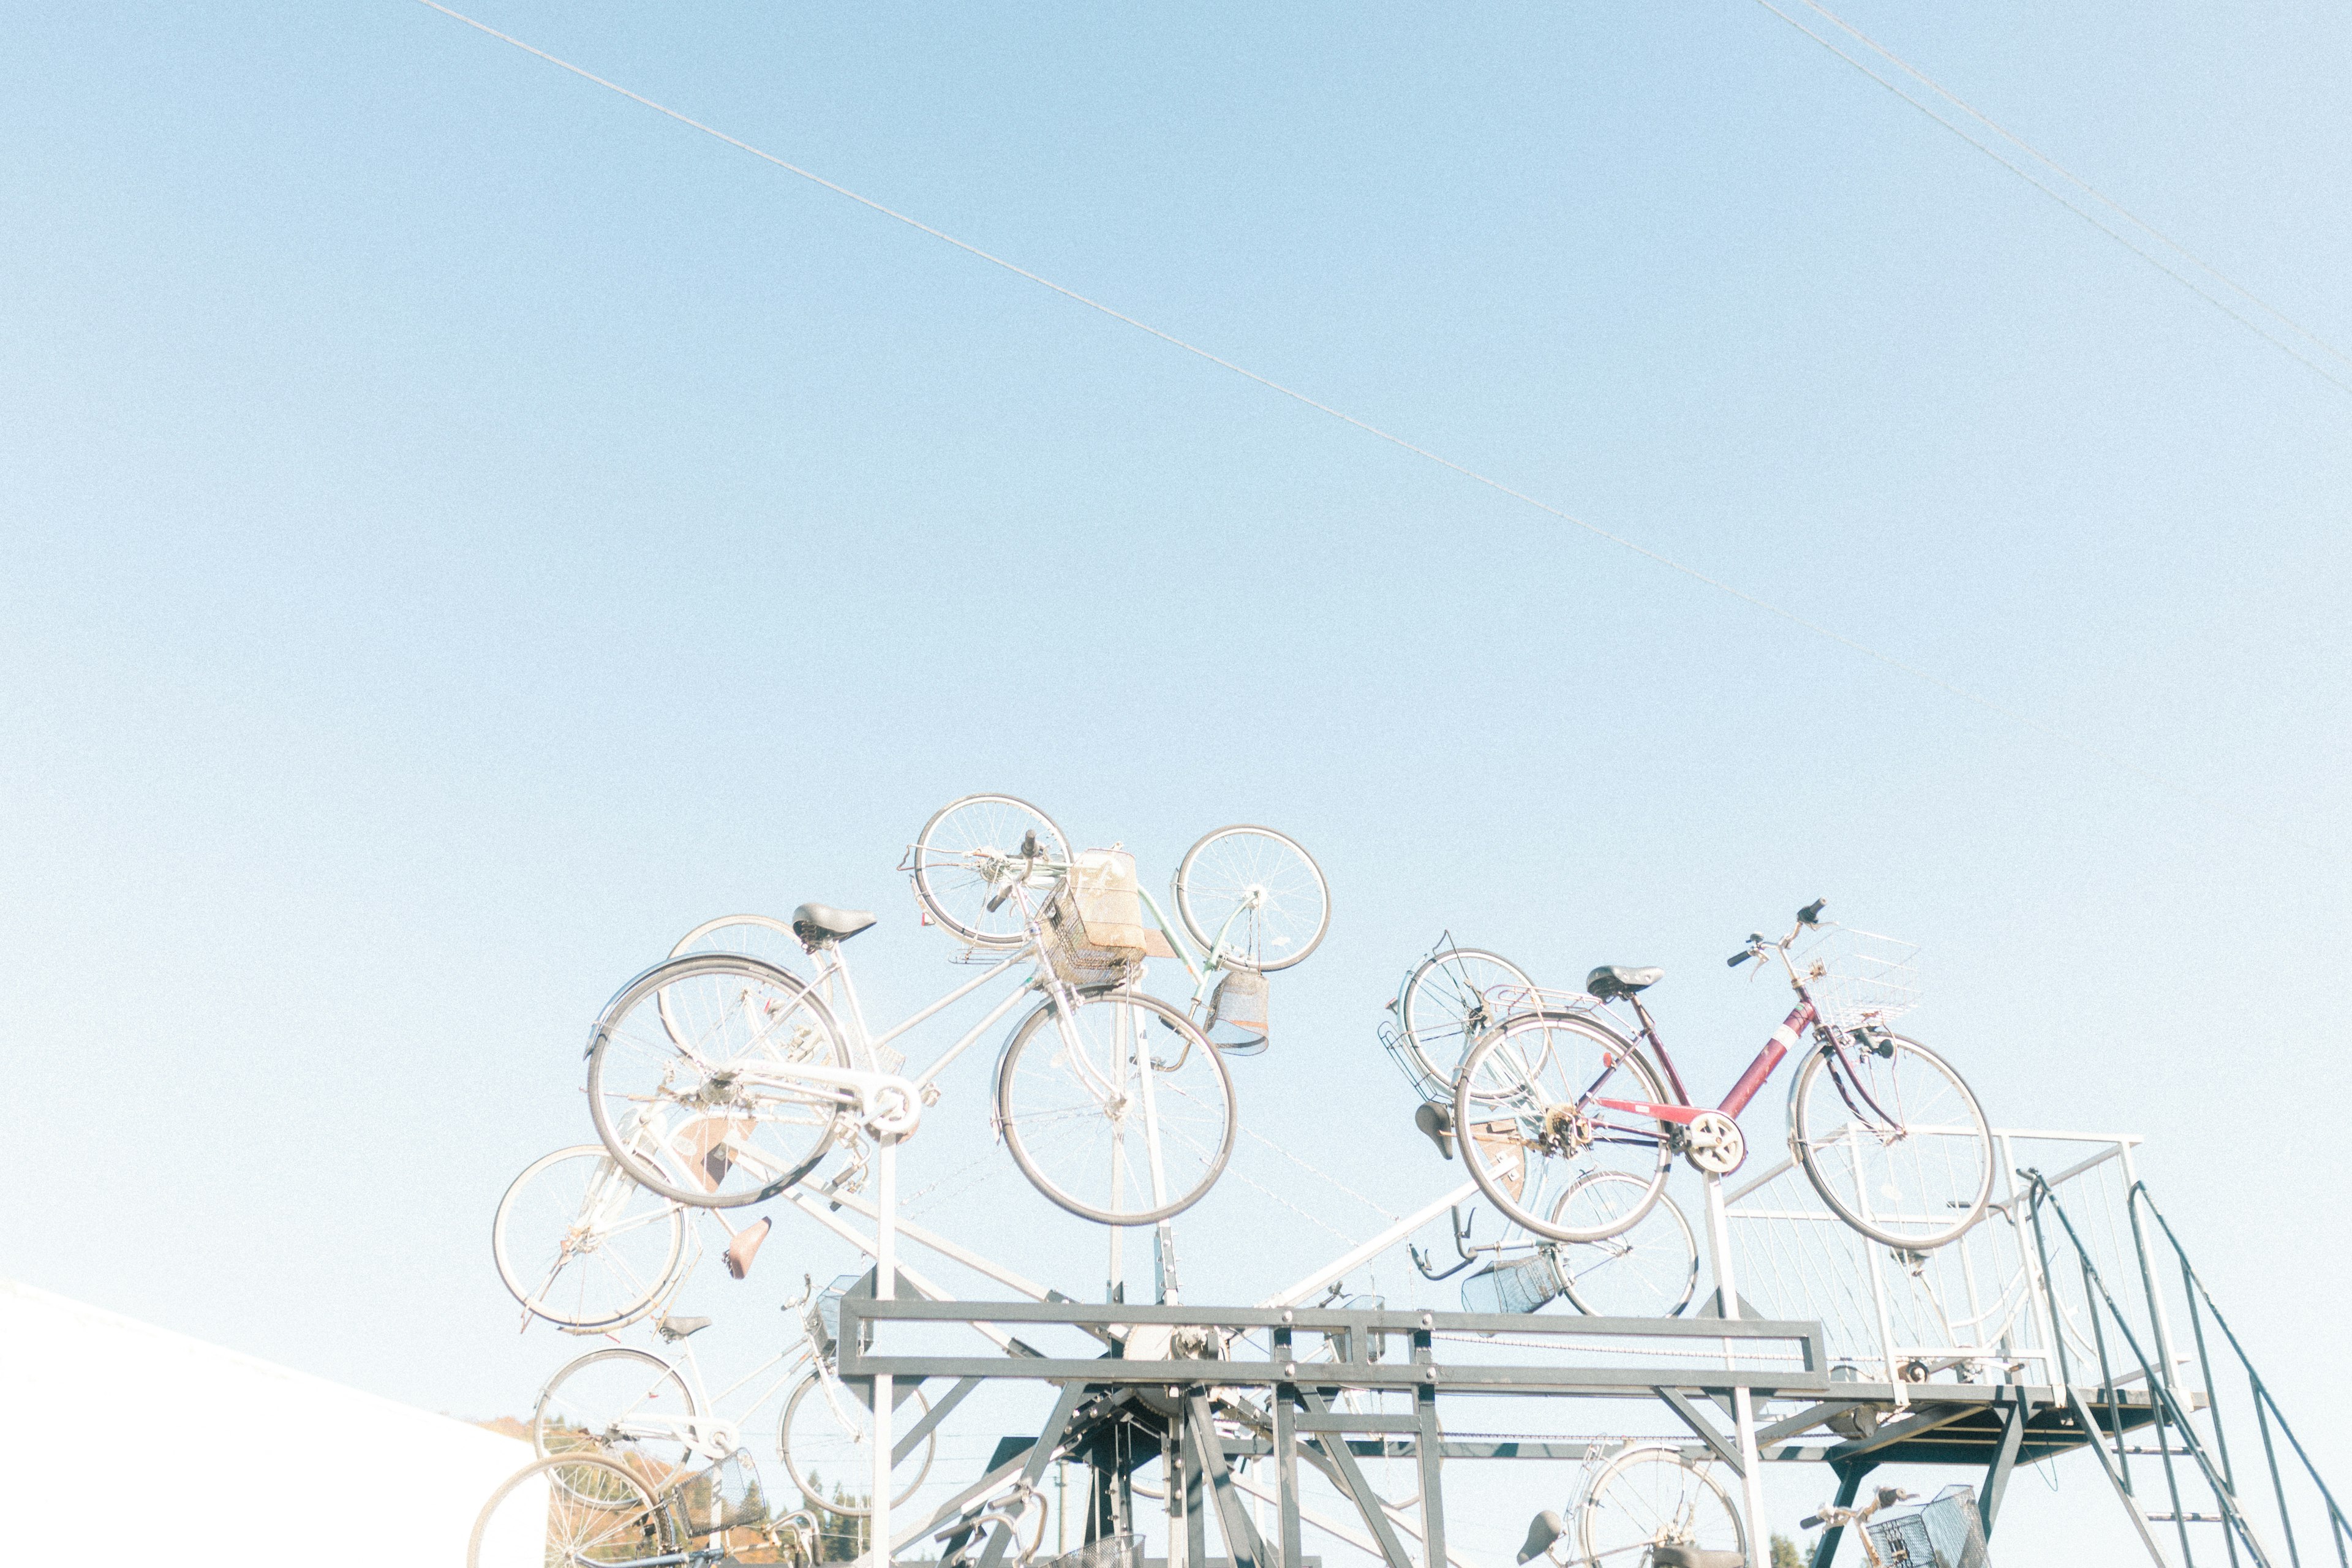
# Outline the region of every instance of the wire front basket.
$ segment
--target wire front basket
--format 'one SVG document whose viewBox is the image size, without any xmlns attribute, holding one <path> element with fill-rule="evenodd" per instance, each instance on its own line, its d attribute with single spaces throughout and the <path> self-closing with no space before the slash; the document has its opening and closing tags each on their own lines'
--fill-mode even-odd
<svg viewBox="0 0 2352 1568">
<path fill-rule="evenodd" d="M 1132 978 L 1146 952 L 1140 926 L 1118 907 L 1119 888 L 1101 889 L 1076 877 L 1063 879 L 1046 906 L 1044 918 L 1051 938 L 1045 952 L 1056 976 L 1069 985 L 1083 987 L 1122 984 Z M 1106 856 L 1110 852 L 1088 851 L 1088 856 Z"/>
<path fill-rule="evenodd" d="M 1917 970 L 1918 946 L 1892 938 L 1843 926 L 1827 925 L 1815 939 L 1791 954 L 1791 960 L 1825 1023 L 1841 1029 L 1885 1026 L 1916 1007 L 1921 999 Z"/>
<path fill-rule="evenodd" d="M 1948 1486 L 1935 1500 L 1871 1522 L 1866 1528 L 1883 1561 L 1892 1568 L 1988 1568 L 1989 1560 L 1975 1490 L 1963 1483 Z"/>
</svg>

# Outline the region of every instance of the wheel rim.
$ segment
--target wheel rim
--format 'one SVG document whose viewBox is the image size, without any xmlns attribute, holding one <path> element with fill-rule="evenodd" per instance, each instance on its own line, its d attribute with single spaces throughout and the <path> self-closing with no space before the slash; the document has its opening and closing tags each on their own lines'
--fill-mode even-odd
<svg viewBox="0 0 2352 1568">
<path fill-rule="evenodd" d="M 1034 831 L 1047 860 L 1066 866 L 1074 857 L 1061 829 L 1037 807 L 1010 795 L 982 795 L 964 797 L 941 809 L 924 827 L 914 848 L 910 868 L 919 900 L 939 923 L 968 942 L 985 947 L 1017 947 L 1026 937 L 1021 898 L 1005 898 L 993 910 L 988 907 L 1019 879 L 1017 854 L 1025 835 Z M 1021 880 L 1021 892 L 1033 905 L 1052 890 L 1059 873 L 1039 869 Z"/>
<path fill-rule="evenodd" d="M 591 1108 L 601 1139 L 632 1177 L 667 1197 L 704 1206 L 732 1206 L 758 1201 L 796 1180 L 823 1157 L 839 1115 L 838 1093 L 815 1087 L 762 1085 L 755 1075 L 795 1063 L 843 1067 L 846 1057 L 829 1009 L 796 978 L 755 960 L 727 955 L 702 955 L 667 962 L 628 987 L 598 1023 L 589 1075 Z"/>
<path fill-rule="evenodd" d="M 1475 1040 L 1502 1019 L 1497 1009 L 1508 1003 L 1489 994 L 1514 987 L 1532 991 L 1533 982 L 1509 961 L 1483 950 L 1450 949 L 1423 961 L 1407 982 L 1400 1008 L 1400 1021 L 1418 1066 L 1433 1079 L 1452 1083 Z"/>
<path fill-rule="evenodd" d="M 1600 1316 L 1678 1316 L 1694 1295 L 1698 1271 L 1698 1252 L 1690 1223 L 1670 1196 L 1661 1194 L 1645 1214 L 1620 1233 L 1591 1243 L 1560 1244 L 1555 1254 L 1555 1263 L 1571 1304 L 1587 1314 Z M 1595 1229 L 1649 1199 L 1648 1184 L 1626 1173 L 1596 1170 L 1570 1184 L 1552 1208 L 1550 1217 L 1566 1229 Z"/>
<path fill-rule="evenodd" d="M 1239 826 L 1217 830 L 1195 844 L 1180 865 L 1175 889 L 1180 916 L 1191 936 L 1205 951 L 1221 944 L 1226 963 L 1267 973 L 1288 967 L 1308 956 L 1322 940 L 1329 917 L 1328 889 L 1316 863 L 1296 841 L 1269 828 Z"/>
<path fill-rule="evenodd" d="M 502 1282 L 532 1314 L 571 1328 L 611 1330 L 635 1320 L 657 1300 L 682 1258 L 686 1218 L 673 1203 L 634 1181 L 600 1144 L 561 1151 L 531 1164 L 508 1189 L 494 1217 L 494 1257 Z"/>
<path fill-rule="evenodd" d="M 865 1518 L 871 1512 L 872 1468 L 872 1414 L 845 1384 L 814 1373 L 796 1384 L 779 1423 L 779 1456 L 807 1506 L 854 1518 Z M 893 1467 L 893 1508 L 907 1501 L 925 1480 L 935 1454 L 936 1432 Z M 917 1387 L 893 1411 L 894 1431 L 910 1428 L 929 1412 L 929 1399 Z M 838 1500 L 824 1494 L 828 1481 L 837 1490 Z"/>
<path fill-rule="evenodd" d="M 1847 1223 L 1892 1246 L 1924 1249 L 1945 1244 L 1965 1231 L 1982 1214 L 1993 1171 L 1993 1144 L 1980 1109 L 1958 1075 L 1930 1050 L 1901 1037 L 1888 1037 L 1889 1055 L 1850 1047 L 1846 1058 L 1857 1068 L 1843 1095 L 1828 1055 L 1816 1052 L 1796 1085 L 1791 1130 L 1796 1151 L 1818 1193 Z M 1878 1121 L 1878 1110 L 1893 1120 L 1893 1125 Z"/>
<path fill-rule="evenodd" d="M 1618 1563 L 1632 1568 L 1644 1560 L 1637 1554 L 1643 1547 L 1674 1545 L 1713 1551 L 1744 1551 L 1744 1531 L 1728 1493 L 1712 1474 L 1713 1465 L 1685 1460 L 1675 1449 L 1641 1447 L 1618 1455 L 1596 1476 L 1580 1510 L 1580 1546 L 1593 1563 Z"/>
<path fill-rule="evenodd" d="M 536 1561 L 553 1568 L 614 1568 L 668 1556 L 672 1537 L 668 1519 L 648 1487 L 623 1467 L 596 1459 L 565 1458 L 540 1460 L 504 1482 L 478 1517 L 469 1543 L 468 1566 Z"/>
<path fill-rule="evenodd" d="M 752 957 L 791 973 L 805 951 L 787 922 L 773 917 L 756 915 L 729 915 L 707 921 L 689 931 L 674 946 L 668 956 L 673 960 L 699 953 L 724 953 Z M 668 999 L 665 994 L 656 999 L 674 1038 L 677 1037 L 677 1021 L 670 1017 Z"/>
<path fill-rule="evenodd" d="M 694 1458 L 682 1424 L 699 1414 L 690 1388 L 672 1365 L 646 1352 L 623 1348 L 594 1352 L 568 1364 L 552 1378 L 535 1406 L 530 1433 L 535 1451 L 544 1457 L 574 1456 L 612 1459 L 634 1474 L 657 1480 L 683 1473 Z"/>
<path fill-rule="evenodd" d="M 1581 1017 L 1539 1013 L 1517 1017 L 1475 1047 L 1455 1088 L 1456 1143 L 1478 1184 L 1507 1217 L 1537 1235 L 1572 1243 L 1595 1240 L 1629 1227 L 1641 1217 L 1641 1207 L 1629 1207 L 1599 1231 L 1574 1230 L 1554 1221 L 1549 1212 L 1570 1184 L 1591 1172 L 1614 1170 L 1639 1183 L 1647 1195 L 1662 1191 L 1671 1157 L 1664 1124 L 1603 1108 L 1590 1108 L 1590 1121 L 1579 1124 L 1577 1108 L 1596 1080 L 1605 1097 L 1651 1104 L 1664 1098 L 1645 1061 L 1619 1038 Z M 1603 1080 L 1603 1057 L 1616 1063 Z"/>
<path fill-rule="evenodd" d="M 1136 993 L 1082 993 L 1073 1022 L 1075 1046 L 1064 1034 L 1052 1004 L 1033 1013 L 1016 1033 L 1000 1072 L 998 1112 L 1009 1149 L 1023 1172 L 1049 1199 L 1072 1213 L 1107 1224 L 1150 1224 L 1192 1205 L 1212 1187 L 1230 1154 L 1235 1124 L 1233 1090 L 1223 1062 L 1197 1029 L 1166 1005 Z M 1160 1168 L 1156 1197 L 1151 1164 L 1155 1132 Z M 1152 1063 L 1147 1088 L 1139 1062 Z"/>
</svg>

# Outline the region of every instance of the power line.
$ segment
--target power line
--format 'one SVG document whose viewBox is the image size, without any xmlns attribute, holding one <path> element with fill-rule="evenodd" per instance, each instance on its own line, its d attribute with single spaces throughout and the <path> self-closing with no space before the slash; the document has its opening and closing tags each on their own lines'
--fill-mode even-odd
<svg viewBox="0 0 2352 1568">
<path fill-rule="evenodd" d="M 1769 0 L 1755 0 L 1763 8 L 2169 278 L 2209 304 L 2347 394 L 2352 394 L 2352 383 L 2211 292 L 2087 208 L 1881 74 Z M 2352 368 L 2352 359 L 2063 166 L 1984 114 L 1815 0 L 1802 0 L 1805 5 L 2039 163 L 2061 176 L 2133 226 L 2151 237 L 2327 355 Z"/>
<path fill-rule="evenodd" d="M 2315 849 L 2276 826 L 2049 724 L 1603 528 L 990 252 L 450 8 L 436 0 L 417 0 L 418 4 L 708 136 L 1139 331 L 1692 580 L 2010 721 L 2149 784 L 2306 849 Z"/>
</svg>

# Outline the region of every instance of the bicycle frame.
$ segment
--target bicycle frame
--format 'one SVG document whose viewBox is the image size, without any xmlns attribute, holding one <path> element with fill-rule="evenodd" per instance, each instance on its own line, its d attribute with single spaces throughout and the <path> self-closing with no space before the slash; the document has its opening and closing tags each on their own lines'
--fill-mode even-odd
<svg viewBox="0 0 2352 1568">
<path fill-rule="evenodd" d="M 1850 1110 L 1866 1121 L 1874 1115 L 1884 1128 L 1899 1130 L 1901 1123 L 1873 1100 L 1846 1049 L 1848 1033 L 1822 1022 L 1818 1007 L 1787 953 L 1790 947 L 1811 922 L 1801 917 L 1799 925 L 1777 943 L 1754 939 L 1745 958 L 1770 950 L 1781 962 L 1799 1002 L 1744 1069 L 1722 1101 L 1713 1109 L 1694 1105 L 1657 1028 L 1636 993 L 1623 996 L 1638 1019 L 1638 1037 L 1648 1044 L 1675 1099 L 1670 1105 L 1601 1097 L 1599 1091 L 1623 1058 L 1605 1053 L 1603 1068 L 1580 1100 L 1580 1109 L 1590 1104 L 1687 1129 L 1703 1116 L 1720 1113 L 1736 1121 L 1792 1050 L 1811 1035 L 1832 1058 L 1832 1080 Z M 1635 1129 L 1611 1129 L 1646 1142 L 1653 1137 Z"/>
<path fill-rule="evenodd" d="M 709 1395 L 691 1345 L 681 1342 L 681 1355 L 656 1355 L 672 1372 L 682 1372 L 695 1399 L 707 1414 L 677 1416 L 642 1415 L 625 1415 L 614 1424 L 622 1435 L 635 1438 L 667 1438 L 680 1441 L 696 1459 L 707 1464 L 718 1463 L 740 1449 L 742 1425 L 796 1380 L 803 1369 L 818 1360 L 805 1342 L 778 1353 L 714 1395 Z M 737 1416 L 716 1415 L 716 1406 L 781 1363 L 785 1369 Z"/>
</svg>

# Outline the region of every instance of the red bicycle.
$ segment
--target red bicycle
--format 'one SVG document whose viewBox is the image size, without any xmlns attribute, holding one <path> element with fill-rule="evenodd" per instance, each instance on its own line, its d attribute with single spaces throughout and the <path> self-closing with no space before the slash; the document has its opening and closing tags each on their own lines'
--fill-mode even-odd
<svg viewBox="0 0 2352 1568">
<path fill-rule="evenodd" d="M 1452 1120 L 1463 1157 L 1480 1188 L 1507 1217 L 1538 1236 L 1567 1242 L 1594 1242 L 1632 1227 L 1655 1205 L 1677 1153 L 1705 1173 L 1728 1174 L 1747 1158 L 1738 1117 L 1792 1049 L 1807 1051 L 1791 1087 L 1788 1133 L 1790 1152 L 1825 1203 L 1854 1230 L 1894 1247 L 1923 1252 L 1955 1239 L 1984 1214 L 1995 1165 L 1992 1135 L 1976 1098 L 1953 1068 L 1927 1047 L 1885 1027 L 1904 1005 L 1898 1000 L 1833 1005 L 1828 961 L 1790 950 L 1822 926 L 1822 900 L 1799 911 L 1796 927 L 1777 942 L 1754 934 L 1730 965 L 1774 955 L 1783 963 L 1798 1002 L 1717 1107 L 1695 1106 L 1639 994 L 1664 977 L 1661 969 L 1605 966 L 1591 972 L 1585 994 L 1498 998 L 1507 1015 L 1472 1047 L 1456 1078 Z M 1613 1002 L 1631 1008 L 1633 1028 L 1604 1008 Z M 1615 1171 L 1630 1180 L 1591 1181 L 1600 1171 Z"/>
</svg>

